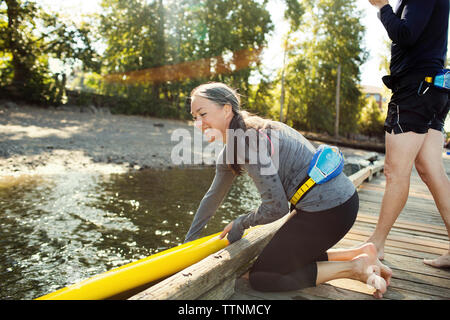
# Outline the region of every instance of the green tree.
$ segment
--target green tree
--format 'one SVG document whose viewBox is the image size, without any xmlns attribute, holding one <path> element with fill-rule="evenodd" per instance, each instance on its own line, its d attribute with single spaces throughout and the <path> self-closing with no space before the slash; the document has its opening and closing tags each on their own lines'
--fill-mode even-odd
<svg viewBox="0 0 450 320">
<path fill-rule="evenodd" d="M 342 69 L 340 95 L 340 122 L 339 129 L 340 133 L 356 132 L 359 114 L 364 102 L 362 95 L 358 87 L 360 76 L 359 66 L 366 60 L 367 54 L 361 45 L 364 32 L 364 28 L 360 22 L 361 14 L 356 7 L 356 1 L 330 0 L 309 1 L 304 1 L 307 19 L 301 29 L 304 40 L 290 54 L 289 70 L 286 82 L 290 92 L 288 106 L 290 112 L 289 116 L 293 125 L 301 129 L 315 131 L 322 131 L 332 134 L 334 130 L 337 68 L 340 63 Z"/>
<path fill-rule="evenodd" d="M 58 15 L 50 13 L 40 7 L 34 1 L 8 0 L 1 0 L 0 5 L 0 50 L 2 57 L 0 85 L 11 97 L 23 100 L 42 103 L 60 103 L 62 99 L 66 75 L 52 75 L 49 70 L 48 59 L 53 58 L 58 59 L 66 63 L 82 62 L 84 68 L 98 70 L 99 64 L 88 36 L 89 26 L 85 25 L 78 27 L 73 24 L 65 24 L 59 19 Z"/>
<path fill-rule="evenodd" d="M 377 137 L 383 137 L 384 135 L 383 126 L 384 128 L 384 113 L 380 109 L 379 105 L 373 97 L 368 99 L 366 104 L 363 108 L 361 112 L 361 116 L 358 123 L 359 127 L 359 132 L 370 137 L 374 136 Z"/>
<path fill-rule="evenodd" d="M 138 1 L 103 0 L 102 5 L 104 11 L 100 18 L 101 22 L 99 31 L 103 36 L 107 45 L 104 58 L 104 73 L 118 75 L 116 83 L 103 88 L 108 94 L 115 92 L 130 99 L 131 106 L 122 112 L 141 113 L 160 116 L 182 116 L 184 112 L 184 98 L 194 86 L 206 81 L 222 81 L 238 88 L 243 95 L 249 95 L 249 77 L 252 70 L 258 67 L 257 59 L 248 65 L 246 54 L 258 55 L 267 42 L 265 35 L 273 28 L 269 14 L 265 8 L 266 1 L 239 0 L 230 0 Z M 184 78 L 175 70 L 181 64 L 194 70 L 187 70 Z M 144 76 L 138 81 L 134 81 L 135 75 L 143 75 L 148 72 L 147 82 Z M 201 65 L 202 70 L 195 70 L 195 66 Z"/>
</svg>

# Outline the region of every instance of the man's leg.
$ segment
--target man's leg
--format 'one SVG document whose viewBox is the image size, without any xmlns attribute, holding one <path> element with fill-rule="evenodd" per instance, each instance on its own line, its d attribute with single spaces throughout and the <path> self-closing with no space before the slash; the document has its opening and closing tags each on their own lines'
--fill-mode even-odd
<svg viewBox="0 0 450 320">
<path fill-rule="evenodd" d="M 380 260 L 384 260 L 384 243 L 393 225 L 407 201 L 409 192 L 410 178 L 411 173 L 414 162 L 425 139 L 426 134 L 418 134 L 414 132 L 408 132 L 400 134 L 392 134 L 386 133 L 385 137 L 386 145 L 385 163 L 384 172 L 386 179 L 386 185 L 377 225 L 374 232 L 367 241 L 375 244 L 378 252 L 378 256 Z"/>
<path fill-rule="evenodd" d="M 442 158 L 444 139 L 443 134 L 439 131 L 432 129 L 430 129 L 427 134 L 423 145 L 416 159 L 415 164 L 417 170 L 421 178 L 432 194 L 437 207 L 443 219 L 450 238 L 450 181 L 445 171 Z M 450 267 L 450 247 L 448 252 L 439 258 L 431 260 L 424 260 L 425 263 L 436 267 Z"/>
</svg>

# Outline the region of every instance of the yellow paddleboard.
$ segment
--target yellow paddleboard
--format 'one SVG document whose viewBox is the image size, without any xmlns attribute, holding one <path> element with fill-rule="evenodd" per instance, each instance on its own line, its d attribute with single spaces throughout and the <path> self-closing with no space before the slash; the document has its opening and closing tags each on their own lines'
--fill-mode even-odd
<svg viewBox="0 0 450 320">
<path fill-rule="evenodd" d="M 186 243 L 131 263 L 92 277 L 38 298 L 35 300 L 93 300 L 106 299 L 171 275 L 203 259 L 213 253 L 225 247 L 229 244 L 228 240 L 218 238 L 220 232 L 215 234 Z"/>
</svg>

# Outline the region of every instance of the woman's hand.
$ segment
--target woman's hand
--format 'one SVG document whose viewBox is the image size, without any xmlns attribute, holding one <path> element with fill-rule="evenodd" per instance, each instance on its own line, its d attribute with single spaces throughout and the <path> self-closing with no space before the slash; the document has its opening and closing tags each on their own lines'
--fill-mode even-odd
<svg viewBox="0 0 450 320">
<path fill-rule="evenodd" d="M 236 220 L 227 225 L 224 229 L 222 233 L 220 234 L 219 239 L 222 239 L 228 234 L 227 238 L 230 243 L 233 243 L 241 239 L 244 233 L 244 229 L 238 220 L 236 224 L 235 222 Z"/>
<path fill-rule="evenodd" d="M 220 233 L 219 239 L 223 239 L 231 230 L 233 225 L 233 222 L 230 223 L 226 226 L 221 234 Z"/>
</svg>

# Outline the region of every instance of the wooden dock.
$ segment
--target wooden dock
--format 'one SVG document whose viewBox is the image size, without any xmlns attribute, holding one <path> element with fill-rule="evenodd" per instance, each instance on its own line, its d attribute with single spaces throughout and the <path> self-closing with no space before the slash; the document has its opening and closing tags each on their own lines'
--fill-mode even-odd
<svg viewBox="0 0 450 320">
<path fill-rule="evenodd" d="M 242 275 L 246 273 L 255 258 L 279 227 L 286 221 L 287 217 L 273 223 L 256 228 L 254 232 L 250 232 L 246 238 L 227 247 L 178 273 L 135 295 L 130 299 L 220 299 L 243 300 L 274 300 L 278 299 L 289 300 L 372 300 L 373 288 L 361 282 L 349 279 L 334 280 L 318 286 L 295 291 L 279 293 L 263 293 L 251 289 L 248 282 Z M 386 242 L 384 263 L 392 269 L 393 275 L 388 291 L 384 295 L 383 299 L 403 300 L 450 300 L 450 269 L 437 269 L 423 263 L 424 258 L 430 259 L 446 253 L 449 248 L 449 241 L 446 228 L 430 193 L 415 170 L 412 176 L 409 197 L 406 205 L 392 229 Z M 358 188 L 360 200 L 360 208 L 356 222 L 348 234 L 334 248 L 353 247 L 365 241 L 372 232 L 376 225 L 385 185 L 385 176 L 379 173 L 383 166 L 379 163 L 355 174 L 350 178 Z M 450 177 L 450 156 L 444 155 L 444 161 L 447 173 Z"/>
<path fill-rule="evenodd" d="M 384 299 L 403 300 L 407 299 L 422 300 L 450 299 L 450 269 L 445 270 L 434 268 L 423 263 L 424 258 L 430 259 L 446 253 L 449 248 L 449 241 L 446 228 L 430 193 L 414 169 L 411 181 L 409 197 L 405 207 L 391 231 L 386 242 L 384 263 L 392 269 L 393 273 L 392 283 L 384 295 Z M 263 293 L 252 290 L 245 279 L 240 278 L 236 283 L 235 292 L 230 299 L 331 299 L 335 300 L 350 299 L 374 299 L 371 295 L 374 290 L 363 283 L 349 279 L 334 280 L 316 287 L 285 293 Z M 352 229 L 335 247 L 342 248 L 355 246 L 365 241 L 375 228 L 385 185 L 385 175 L 380 175 L 369 182 L 364 182 L 358 189 L 360 200 L 360 208 L 357 219 Z M 447 173 L 450 177 L 450 157 L 446 156 L 444 160 Z"/>
</svg>

